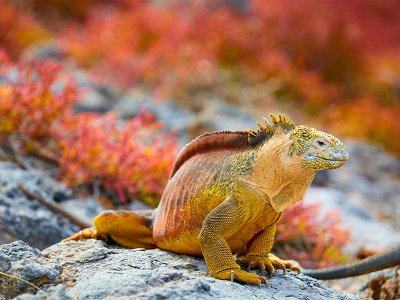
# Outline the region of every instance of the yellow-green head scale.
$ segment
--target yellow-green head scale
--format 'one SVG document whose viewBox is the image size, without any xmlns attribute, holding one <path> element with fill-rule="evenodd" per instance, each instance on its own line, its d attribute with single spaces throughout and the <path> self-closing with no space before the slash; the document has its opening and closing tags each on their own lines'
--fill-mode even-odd
<svg viewBox="0 0 400 300">
<path fill-rule="evenodd" d="M 291 138 L 293 141 L 290 151 L 290 155 L 297 155 L 301 156 L 303 165 L 307 168 L 317 170 L 322 170 L 335 169 L 343 165 L 347 161 L 349 156 L 346 148 L 342 142 L 338 138 L 319 130 L 303 125 L 295 127 L 291 133 Z"/>
</svg>

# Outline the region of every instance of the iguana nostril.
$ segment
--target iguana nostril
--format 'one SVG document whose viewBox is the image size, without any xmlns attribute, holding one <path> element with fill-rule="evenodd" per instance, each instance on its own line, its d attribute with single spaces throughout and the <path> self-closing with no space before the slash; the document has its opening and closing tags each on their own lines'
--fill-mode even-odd
<svg viewBox="0 0 400 300">
<path fill-rule="evenodd" d="M 339 150 L 332 152 L 332 157 L 339 160 L 347 161 L 349 157 L 349 153 L 348 155 L 347 151 L 337 151 Z"/>
</svg>

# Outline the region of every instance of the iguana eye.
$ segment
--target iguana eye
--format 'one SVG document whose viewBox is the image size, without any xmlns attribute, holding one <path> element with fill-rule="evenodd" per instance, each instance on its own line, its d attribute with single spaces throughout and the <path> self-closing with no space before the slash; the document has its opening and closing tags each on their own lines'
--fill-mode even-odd
<svg viewBox="0 0 400 300">
<path fill-rule="evenodd" d="M 319 146 L 322 146 L 326 144 L 322 141 L 318 141 Z"/>
</svg>

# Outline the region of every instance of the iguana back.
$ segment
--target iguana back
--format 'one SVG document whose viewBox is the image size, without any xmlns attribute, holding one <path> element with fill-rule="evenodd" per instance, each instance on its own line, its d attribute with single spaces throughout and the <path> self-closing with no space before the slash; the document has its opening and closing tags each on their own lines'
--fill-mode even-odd
<svg viewBox="0 0 400 300">
<path fill-rule="evenodd" d="M 203 221 L 212 210 L 226 199 L 228 193 L 234 188 L 234 182 L 236 178 L 250 172 L 252 159 L 255 153 L 256 143 L 249 143 L 249 133 L 245 131 L 219 131 L 205 134 L 195 139 L 182 150 L 178 157 L 171 173 L 171 177 L 164 192 L 156 212 L 153 227 L 153 236 L 158 246 L 169 250 L 172 246 L 174 251 L 196 255 L 201 255 L 200 245 L 197 237 Z M 177 248 L 176 239 L 183 241 Z M 172 245 L 168 246 L 170 241 L 174 241 Z"/>
</svg>

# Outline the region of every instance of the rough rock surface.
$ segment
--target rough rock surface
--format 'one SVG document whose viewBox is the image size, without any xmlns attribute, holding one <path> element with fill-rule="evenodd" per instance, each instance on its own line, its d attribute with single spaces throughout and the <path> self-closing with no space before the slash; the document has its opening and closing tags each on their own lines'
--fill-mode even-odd
<svg viewBox="0 0 400 300">
<path fill-rule="evenodd" d="M 57 280 L 61 269 L 61 267 L 57 262 L 46 259 L 38 249 L 32 248 L 20 240 L 10 244 L 0 245 L 0 272 L 21 278 L 35 285 L 40 286 L 44 284 L 53 283 Z M 18 279 L 7 277 L 1 274 L 0 275 L 0 296 L 9 297 L 14 297 L 25 292 L 35 292 L 36 288 Z"/>
<path fill-rule="evenodd" d="M 349 141 L 345 143 L 348 147 L 350 158 L 344 167 L 338 169 L 330 172 L 331 178 L 330 186 L 347 194 L 348 200 L 361 205 L 383 221 L 388 221 L 396 230 L 400 230 L 400 193 L 400 160 L 386 153 L 377 147 L 360 142 L 353 141 Z"/>
<path fill-rule="evenodd" d="M 269 281 L 269 288 L 241 284 L 233 282 L 214 279 L 208 275 L 204 259 L 175 254 L 160 250 L 128 249 L 107 245 L 103 241 L 90 240 L 76 242 L 60 243 L 47 248 L 42 252 L 55 271 L 60 264 L 62 269 L 56 285 L 46 285 L 35 295 L 21 295 L 18 299 L 30 300 L 37 299 L 166 299 L 253 299 L 261 298 L 266 299 L 337 299 L 348 300 L 356 298 L 328 288 L 324 283 L 300 274 L 289 272 L 285 275 L 278 271 Z M 31 269 L 30 263 L 25 263 L 24 269 Z M 37 257 L 40 253 L 36 250 L 32 250 Z M 21 277 L 25 275 L 18 273 Z"/>
<path fill-rule="evenodd" d="M 108 209 L 101 205 L 97 199 L 93 197 L 83 198 L 78 199 L 76 198 L 70 199 L 61 203 L 62 207 L 74 216 L 83 222 L 88 224 L 87 228 L 88 227 L 92 226 L 92 222 L 95 217 L 102 212 Z"/>
<path fill-rule="evenodd" d="M 340 212 L 341 222 L 341 226 L 350 230 L 351 242 L 344 251 L 351 253 L 355 253 L 361 248 L 365 247 L 369 249 L 384 249 L 390 247 L 395 244 L 400 244 L 400 232 L 394 230 L 390 224 L 382 222 L 364 206 L 359 203 L 351 200 L 356 197 L 354 194 L 350 196 L 340 190 L 328 187 L 321 188 L 319 187 L 310 187 L 307 191 L 303 201 L 306 203 L 318 203 L 321 208 L 321 217 L 327 212 L 332 210 Z M 373 232 L 373 234 L 364 234 L 367 232 Z"/>
<path fill-rule="evenodd" d="M 18 185 L 22 185 L 26 189 L 35 193 L 49 200 L 54 200 L 67 197 L 68 191 L 64 186 L 37 170 L 23 170 L 11 163 L 0 161 L 0 244 L 7 243 L 20 239 L 32 246 L 43 249 L 57 242 L 79 230 L 77 226 L 71 224 L 63 218 L 53 213 L 37 202 L 29 199 L 18 189 Z"/>
<path fill-rule="evenodd" d="M 364 283 L 360 290 L 358 295 L 361 300 L 373 299 L 374 300 L 396 300 L 400 299 L 400 267 L 396 267 L 398 268 L 393 268 L 371 275 Z"/>
<path fill-rule="evenodd" d="M 156 119 L 162 122 L 167 130 L 175 130 L 177 136 L 183 145 L 188 141 L 187 132 L 187 128 L 194 115 L 189 111 L 183 109 L 173 102 L 167 100 L 157 101 L 149 94 L 136 90 L 132 90 L 127 92 L 119 99 L 114 108 L 114 112 L 122 119 L 128 119 L 137 115 L 142 111 L 150 112 L 154 115 Z"/>
<path fill-rule="evenodd" d="M 36 294 L 26 294 L 19 296 L 14 299 L 21 300 L 72 300 L 74 299 L 67 294 L 65 286 L 61 284 L 58 285 L 49 287 L 44 293 L 44 291 L 40 291 Z"/>
</svg>

